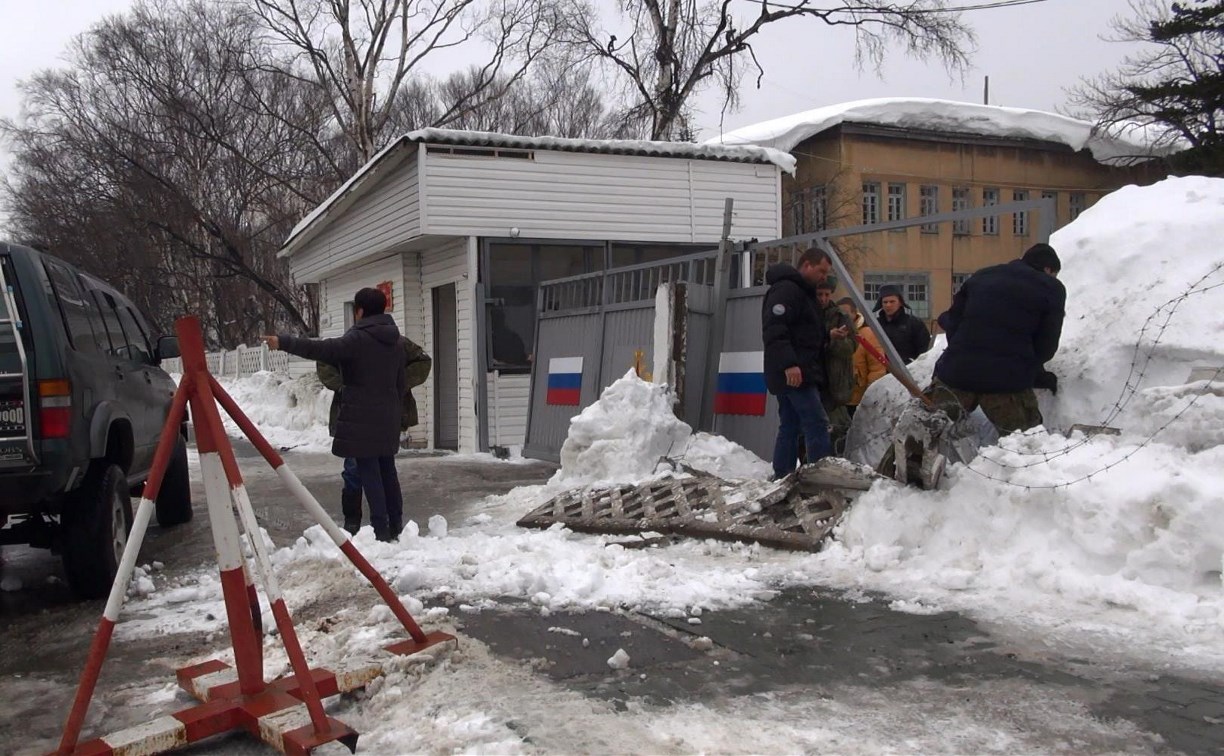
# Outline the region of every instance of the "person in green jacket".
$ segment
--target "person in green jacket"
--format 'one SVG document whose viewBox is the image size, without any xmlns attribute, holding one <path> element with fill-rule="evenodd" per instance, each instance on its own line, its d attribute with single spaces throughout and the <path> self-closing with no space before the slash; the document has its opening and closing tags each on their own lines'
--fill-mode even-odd
<svg viewBox="0 0 1224 756">
<path fill-rule="evenodd" d="M 852 397 L 855 383 L 853 362 L 856 343 L 853 338 L 854 326 L 845 313 L 833 299 L 836 283 L 831 278 L 816 287 L 817 298 L 825 320 L 825 328 L 830 334 L 830 339 L 825 355 L 826 384 L 821 396 L 825 411 L 829 418 L 833 453 L 837 456 L 844 455 L 846 438 L 851 421 L 848 405 Z"/>
<path fill-rule="evenodd" d="M 406 431 L 419 423 L 417 407 L 412 389 L 423 384 L 428 378 L 432 364 L 431 357 L 418 345 L 406 337 L 400 337 L 405 354 L 406 383 L 407 389 L 401 408 L 401 430 Z M 342 472 L 341 509 L 345 531 L 355 534 L 360 529 L 363 517 L 361 480 L 357 472 L 356 459 L 345 457 Z M 325 387 L 333 391 L 334 395 L 329 412 L 329 433 L 334 436 L 344 383 L 341 371 L 338 367 L 318 361 L 316 369 L 318 377 Z"/>
</svg>

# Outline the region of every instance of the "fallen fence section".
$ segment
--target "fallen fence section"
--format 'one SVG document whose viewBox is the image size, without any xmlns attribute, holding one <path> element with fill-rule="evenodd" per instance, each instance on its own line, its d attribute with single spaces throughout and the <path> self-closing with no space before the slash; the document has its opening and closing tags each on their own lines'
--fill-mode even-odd
<svg viewBox="0 0 1224 756">
<path fill-rule="evenodd" d="M 694 470 L 634 485 L 581 489 L 567 492 L 538 507 L 518 521 L 518 526 L 544 529 L 559 524 L 578 532 L 613 534 L 655 533 L 758 543 L 788 550 L 818 551 L 847 510 L 855 495 L 870 488 L 874 481 L 885 479 L 866 467 L 834 458 L 801 468 L 779 481 L 729 481 Z"/>
</svg>

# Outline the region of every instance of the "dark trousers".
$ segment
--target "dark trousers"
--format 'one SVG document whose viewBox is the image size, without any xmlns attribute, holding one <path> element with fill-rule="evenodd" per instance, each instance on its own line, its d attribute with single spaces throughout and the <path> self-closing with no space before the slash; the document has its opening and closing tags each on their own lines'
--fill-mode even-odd
<svg viewBox="0 0 1224 756">
<path fill-rule="evenodd" d="M 362 489 L 360 476 L 357 470 L 357 464 L 355 458 L 348 457 L 344 458 L 342 471 L 343 491 L 350 493 L 355 493 L 360 494 Z"/>
<path fill-rule="evenodd" d="M 357 458 L 355 464 L 371 513 L 371 522 L 376 532 L 401 525 L 403 516 L 403 500 L 393 456 Z"/>
<path fill-rule="evenodd" d="M 774 477 L 783 477 L 794 470 L 798 454 L 799 439 L 801 434 L 806 448 L 807 462 L 811 463 L 828 456 L 832 451 L 827 417 L 823 408 L 819 390 L 813 386 L 796 388 L 788 388 L 777 396 L 779 411 L 779 425 L 773 458 Z"/>
</svg>

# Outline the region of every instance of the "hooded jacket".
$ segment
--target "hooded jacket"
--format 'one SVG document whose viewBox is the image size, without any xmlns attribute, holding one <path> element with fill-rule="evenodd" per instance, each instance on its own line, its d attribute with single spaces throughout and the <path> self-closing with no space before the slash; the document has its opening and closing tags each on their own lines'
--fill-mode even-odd
<svg viewBox="0 0 1224 756">
<path fill-rule="evenodd" d="M 875 357 L 869 349 L 859 343 L 853 359 L 855 380 L 855 388 L 849 404 L 856 406 L 860 403 L 868 387 L 873 383 L 889 373 L 886 364 Z M 879 354 L 883 357 L 884 351 L 878 338 L 870 326 L 866 324 L 864 317 L 861 313 L 857 319 L 855 331 L 860 338 Z"/>
<path fill-rule="evenodd" d="M 407 390 L 403 398 L 403 409 L 401 417 L 401 431 L 406 431 L 419 424 L 418 408 L 411 389 L 422 385 L 428 378 L 432 365 L 431 357 L 418 345 L 406 337 L 402 337 L 401 342 L 404 347 Z M 343 378 L 338 367 L 320 361 L 315 369 L 322 384 L 335 393 L 329 411 L 329 435 L 335 436 L 343 388 Z"/>
<path fill-rule="evenodd" d="M 1065 287 L 1056 278 L 1034 268 L 1019 259 L 982 269 L 968 279 L 954 297 L 952 307 L 940 316 L 939 323 L 947 335 L 948 345 L 935 367 L 934 375 L 950 387 L 976 393 L 1011 393 L 1033 388 L 1042 367 L 1057 351 L 1063 322 L 1066 296 Z"/>
<path fill-rule="evenodd" d="M 779 263 L 768 268 L 765 281 L 770 287 L 762 302 L 762 336 L 764 347 L 764 369 L 766 386 L 770 393 L 777 395 L 787 390 L 785 370 L 794 366 L 801 367 L 804 387 L 821 386 L 825 381 L 824 353 L 828 337 L 823 316 L 812 287 L 790 263 Z"/>
<path fill-rule="evenodd" d="M 407 389 L 404 354 L 399 331 L 392 317 L 386 313 L 364 317 L 340 337 L 320 340 L 284 335 L 278 336 L 281 349 L 291 354 L 337 366 L 341 371 L 343 386 L 332 449 L 335 456 L 360 458 L 394 456 L 399 448 L 402 399 Z"/>
</svg>

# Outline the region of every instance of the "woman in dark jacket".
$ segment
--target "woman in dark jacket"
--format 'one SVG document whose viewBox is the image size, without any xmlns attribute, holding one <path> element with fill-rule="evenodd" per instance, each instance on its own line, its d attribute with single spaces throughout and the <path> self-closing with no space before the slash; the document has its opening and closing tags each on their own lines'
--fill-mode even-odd
<svg viewBox="0 0 1224 756">
<path fill-rule="evenodd" d="M 403 528 L 402 496 L 394 459 L 399 448 L 402 398 L 406 390 L 406 374 L 400 333 L 392 317 L 385 313 L 386 296 L 376 288 L 362 288 L 354 298 L 355 323 L 342 337 L 327 339 L 308 339 L 286 334 L 264 337 L 270 348 L 340 367 L 343 384 L 332 449 L 334 456 L 353 458 L 371 511 L 371 522 L 378 540 L 395 540 Z"/>
</svg>

